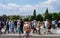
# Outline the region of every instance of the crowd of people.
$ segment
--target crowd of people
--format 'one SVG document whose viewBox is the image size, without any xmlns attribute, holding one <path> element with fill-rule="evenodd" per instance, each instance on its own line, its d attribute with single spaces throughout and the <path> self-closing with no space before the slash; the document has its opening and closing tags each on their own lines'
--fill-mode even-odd
<svg viewBox="0 0 60 38">
<path fill-rule="evenodd" d="M 41 28 L 39 27 L 43 26 L 44 30 L 44 33 L 48 34 L 49 32 L 51 34 L 52 33 L 50 29 L 53 28 L 51 29 L 55 29 L 59 30 L 60 28 L 60 19 L 59 21 L 46 19 L 47 20 L 42 22 L 34 20 L 32 21 L 24 21 L 21 19 L 15 20 L 11 20 L 7 19 L 6 21 L 1 21 L 0 19 L 0 33 L 5 33 L 8 32 L 9 33 L 13 33 L 11 32 L 16 33 L 18 32 L 19 34 L 24 33 L 29 35 L 30 32 L 35 33 L 41 34 L 40 30 Z M 3 32 L 2 31 L 3 28 L 6 30 Z M 59 32 L 59 31 L 58 30 L 58 32 Z"/>
</svg>

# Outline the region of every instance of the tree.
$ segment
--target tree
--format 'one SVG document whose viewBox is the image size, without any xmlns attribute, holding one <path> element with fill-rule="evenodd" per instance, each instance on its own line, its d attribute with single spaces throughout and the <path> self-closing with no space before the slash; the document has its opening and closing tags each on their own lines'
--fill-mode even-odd
<svg viewBox="0 0 60 38">
<path fill-rule="evenodd" d="M 13 15 L 12 20 L 16 20 L 19 19 L 19 16 L 14 16 Z"/>
<path fill-rule="evenodd" d="M 55 20 L 59 20 L 57 19 L 59 18 L 57 13 L 53 13 L 52 16 Z"/>
<path fill-rule="evenodd" d="M 48 9 L 48 7 L 45 12 L 45 15 L 48 15 L 49 14 Z"/>
<path fill-rule="evenodd" d="M 36 18 L 37 21 L 43 21 L 43 18 L 41 14 L 38 14 Z"/>
<path fill-rule="evenodd" d="M 33 21 L 34 19 L 34 17 L 32 15 L 30 18 L 30 21 Z"/>
<path fill-rule="evenodd" d="M 60 11 L 58 14 L 58 20 L 60 20 Z"/>
<path fill-rule="evenodd" d="M 23 19 L 25 21 L 29 21 L 29 17 L 27 17 Z"/>
<path fill-rule="evenodd" d="M 36 10 L 34 8 L 33 17 L 34 21 L 36 18 Z"/>
<path fill-rule="evenodd" d="M 45 18 L 51 20 L 52 19 L 52 15 L 50 14 L 48 14 L 48 16 L 47 14 Z"/>
<path fill-rule="evenodd" d="M 44 17 L 45 15 L 44 20 L 48 19 L 51 20 L 52 18 L 52 14 L 49 14 L 48 10 L 47 8 L 44 15 Z"/>
<path fill-rule="evenodd" d="M 9 16 L 3 15 L 2 17 L 3 19 L 1 20 L 5 20 L 10 19 Z"/>
</svg>

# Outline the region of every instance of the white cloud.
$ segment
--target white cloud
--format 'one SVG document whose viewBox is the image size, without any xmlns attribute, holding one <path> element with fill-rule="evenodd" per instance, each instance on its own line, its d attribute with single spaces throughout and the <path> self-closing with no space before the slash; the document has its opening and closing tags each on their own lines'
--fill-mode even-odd
<svg viewBox="0 0 60 38">
<path fill-rule="evenodd" d="M 56 6 L 54 6 L 57 3 L 59 5 L 60 2 L 59 2 L 59 0 L 48 0 L 43 2 L 41 2 L 33 6 L 34 5 L 27 4 L 22 6 L 22 5 L 18 5 L 14 3 L 9 3 L 5 5 L 4 4 L 0 4 L 0 12 L 1 12 L 1 10 L 5 10 L 6 14 L 32 14 L 34 9 L 36 9 L 38 13 L 39 12 L 40 13 L 40 12 L 44 12 L 46 8 L 49 8 L 49 11 L 54 11 L 55 10 L 56 11 L 55 9 Z M 56 3 L 54 4 L 54 3 Z M 58 7 L 57 7 L 58 8 Z M 57 10 L 58 11 L 58 10 Z M 0 14 L 1 14 L 1 13 Z"/>
<path fill-rule="evenodd" d="M 50 12 L 56 12 L 56 11 L 59 11 L 58 9 L 60 7 L 60 0 L 47 0 L 47 1 L 41 2 L 38 4 L 36 5 L 36 9 L 42 10 L 42 9 L 45 9 L 48 8 Z M 43 11 L 44 11 L 44 10 Z"/>
<path fill-rule="evenodd" d="M 49 0 L 45 2 L 49 4 L 57 1 L 58 0 Z"/>
<path fill-rule="evenodd" d="M 53 8 L 50 4 L 57 1 L 58 0 L 46 0 L 48 1 L 41 2 L 35 6 L 38 8 L 42 8 L 44 7 L 48 8 L 53 9 Z"/>
<path fill-rule="evenodd" d="M 18 9 L 20 6 L 16 4 L 12 3 L 9 3 L 6 5 L 7 9 L 12 10 Z"/>
<path fill-rule="evenodd" d="M 28 5 L 22 6 L 18 9 L 20 9 L 20 11 L 28 12 L 26 11 L 31 11 L 35 8 L 31 5 L 27 4 Z"/>
</svg>

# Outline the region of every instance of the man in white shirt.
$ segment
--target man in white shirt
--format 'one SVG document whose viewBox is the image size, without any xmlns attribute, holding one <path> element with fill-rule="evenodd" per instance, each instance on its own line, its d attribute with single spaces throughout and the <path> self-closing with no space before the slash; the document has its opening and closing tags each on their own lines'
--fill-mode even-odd
<svg viewBox="0 0 60 38">
<path fill-rule="evenodd" d="M 44 27 L 44 32 L 45 34 L 47 30 L 48 20 L 47 18 L 46 21 L 43 23 L 45 24 Z"/>
</svg>

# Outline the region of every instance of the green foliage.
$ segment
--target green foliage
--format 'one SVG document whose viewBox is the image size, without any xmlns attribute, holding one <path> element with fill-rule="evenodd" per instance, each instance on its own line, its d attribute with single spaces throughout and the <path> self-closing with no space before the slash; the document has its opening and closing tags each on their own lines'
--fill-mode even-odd
<svg viewBox="0 0 60 38">
<path fill-rule="evenodd" d="M 60 18 L 60 13 L 53 13 L 52 17 L 56 20 L 59 20 Z"/>
<path fill-rule="evenodd" d="M 51 19 L 60 20 L 60 11 L 58 14 L 57 12 L 53 13 L 49 13 L 47 8 L 46 11 L 44 15 L 44 20 L 48 19 L 51 20 Z"/>
<path fill-rule="evenodd" d="M 10 19 L 10 17 L 8 16 L 6 16 L 6 19 Z"/>
<path fill-rule="evenodd" d="M 48 9 L 48 7 L 45 12 L 45 15 L 48 15 L 49 14 Z"/>
<path fill-rule="evenodd" d="M 35 21 L 36 18 L 36 10 L 34 8 L 33 17 Z"/>
<path fill-rule="evenodd" d="M 44 20 L 48 19 L 51 20 L 52 18 L 52 14 L 49 13 L 47 8 L 46 11 L 44 15 Z"/>
<path fill-rule="evenodd" d="M 35 17 L 31 16 L 30 21 L 34 20 L 34 18 Z"/>
<path fill-rule="evenodd" d="M 43 16 L 40 14 L 36 15 L 36 9 L 34 9 L 33 14 L 31 17 L 27 17 L 22 20 L 26 21 L 30 20 L 31 22 L 33 20 L 42 21 L 47 19 L 52 20 L 50 19 L 60 20 L 60 12 L 50 13 L 49 12 L 47 8 Z M 11 18 L 10 17 L 5 15 L 4 14 L 1 18 L 0 16 L 0 20 L 2 19 L 6 20 Z M 20 16 L 14 16 L 10 19 L 15 20 L 20 19 Z"/>
<path fill-rule="evenodd" d="M 29 17 L 27 17 L 23 19 L 25 21 L 29 21 Z"/>
<path fill-rule="evenodd" d="M 59 19 L 57 20 L 60 20 L 60 12 L 58 13 L 58 17 Z"/>
<path fill-rule="evenodd" d="M 57 13 L 53 13 L 53 15 L 52 15 L 55 20 L 57 20 L 58 16 L 58 14 Z"/>
<path fill-rule="evenodd" d="M 5 21 L 7 16 L 5 15 L 4 15 L 2 16 Z"/>
<path fill-rule="evenodd" d="M 9 16 L 4 15 L 1 17 L 5 20 L 10 19 Z"/>
<path fill-rule="evenodd" d="M 45 21 L 47 19 L 51 20 L 52 19 L 52 15 L 48 14 L 49 15 L 45 15 Z"/>
<path fill-rule="evenodd" d="M 43 21 L 43 18 L 41 14 L 38 14 L 36 18 L 37 21 Z"/>
<path fill-rule="evenodd" d="M 13 15 L 12 20 L 16 20 L 19 19 L 19 16 L 14 16 Z"/>
<path fill-rule="evenodd" d="M 32 20 L 36 20 L 36 9 L 34 9 L 33 14 L 34 15 L 30 17 L 31 22 Z"/>
</svg>

